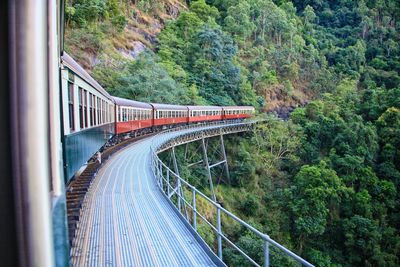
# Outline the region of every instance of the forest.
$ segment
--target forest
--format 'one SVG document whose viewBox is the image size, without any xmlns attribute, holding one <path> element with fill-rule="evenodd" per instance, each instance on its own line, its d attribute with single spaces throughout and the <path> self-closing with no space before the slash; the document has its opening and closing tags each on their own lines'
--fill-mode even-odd
<svg viewBox="0 0 400 267">
<path fill-rule="evenodd" d="M 66 4 L 66 48 L 111 94 L 140 101 L 182 104 L 239 105 L 251 105 L 256 107 L 259 117 L 266 120 L 251 133 L 228 137 L 226 146 L 231 172 L 231 182 L 218 184 L 216 197 L 227 208 L 317 266 L 400 266 L 400 2 L 396 0 L 337 0 L 199 0 L 195 1 L 161 0 L 68 0 Z M 251 234 L 232 226 L 229 234 L 254 258 L 262 263 L 261 243 Z M 182 169 L 191 183 L 207 192 L 207 182 L 200 167 Z M 224 255 L 230 266 L 246 266 L 245 260 L 227 248 Z M 278 254 L 272 256 L 278 266 L 292 266 Z M 144 45 L 140 54 L 131 45 L 133 41 Z M 184 165 L 183 152 L 178 150 L 179 165 Z"/>
</svg>

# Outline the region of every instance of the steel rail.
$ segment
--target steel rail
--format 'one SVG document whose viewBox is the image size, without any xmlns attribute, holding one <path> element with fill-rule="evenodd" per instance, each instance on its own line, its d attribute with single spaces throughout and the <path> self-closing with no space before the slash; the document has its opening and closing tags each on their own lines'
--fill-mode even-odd
<svg viewBox="0 0 400 267">
<path fill-rule="evenodd" d="M 187 186 L 192 193 L 192 199 L 193 203 L 190 206 L 193 212 L 192 227 L 197 233 L 197 216 L 207 223 L 217 235 L 218 243 L 218 255 L 222 261 L 222 238 L 226 241 L 237 251 L 255 266 L 260 266 L 257 262 L 248 255 L 226 236 L 223 234 L 221 220 L 221 212 L 249 230 L 264 241 L 264 266 L 270 266 L 269 256 L 269 244 L 278 249 L 291 258 L 305 266 L 311 267 L 315 266 L 302 258 L 257 229 L 223 207 L 192 185 L 171 169 L 159 158 L 158 154 L 174 146 L 189 143 L 207 137 L 212 137 L 221 134 L 228 134 L 241 132 L 250 130 L 252 125 L 258 121 L 235 123 L 223 121 L 225 122 L 210 123 L 205 125 L 193 125 L 176 128 L 160 133 L 153 139 L 153 143 L 151 148 L 152 154 L 152 158 L 151 163 L 153 172 L 159 188 L 172 204 L 176 207 L 170 198 L 170 194 L 164 191 L 164 181 L 169 192 L 169 187 L 174 188 L 171 184 L 171 175 L 178 179 L 181 184 Z M 215 207 L 217 211 L 217 226 L 215 226 L 196 210 L 196 195 L 200 196 Z M 176 194 L 178 201 L 182 198 L 184 202 L 188 202 L 180 194 Z M 168 137 L 167 133 L 174 132 L 180 131 L 180 133 Z M 168 179 L 162 176 L 164 169 L 167 173 Z M 199 130 L 184 131 L 196 128 Z M 181 213 L 180 209 L 177 210 Z"/>
</svg>

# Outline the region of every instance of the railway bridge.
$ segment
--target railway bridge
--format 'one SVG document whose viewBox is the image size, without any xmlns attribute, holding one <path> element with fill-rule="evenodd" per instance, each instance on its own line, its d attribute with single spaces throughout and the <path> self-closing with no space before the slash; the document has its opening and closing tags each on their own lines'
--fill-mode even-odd
<svg viewBox="0 0 400 267">
<path fill-rule="evenodd" d="M 287 256 L 290 261 L 310 266 L 312 265 L 282 246 L 267 235 L 259 231 L 222 207 L 212 196 L 208 196 L 187 182 L 179 173 L 175 158 L 174 163 L 175 169 L 171 170 L 159 157 L 159 153 L 171 150 L 174 157 L 174 147 L 199 140 L 204 144 L 207 138 L 242 132 L 250 130 L 256 121 L 241 123 L 210 123 L 202 125 L 187 126 L 169 130 L 140 140 L 113 155 L 99 170 L 87 193 L 81 211 L 81 215 L 71 249 L 71 262 L 73 266 L 224 266 L 223 249 L 229 246 L 250 263 L 256 266 L 270 266 L 270 248 L 275 249 L 275 253 L 281 253 Z M 259 248 L 264 255 L 264 263 L 256 262 L 224 234 L 224 221 L 229 219 L 248 229 L 263 241 L 264 246 Z M 206 224 L 215 236 L 215 246 L 206 243 L 197 232 L 197 224 Z M 195 204 L 200 201 L 211 206 L 216 215 L 211 219 L 197 209 Z M 208 161 L 205 149 L 204 164 L 209 170 L 212 165 Z M 219 164 L 226 163 L 225 157 Z M 210 187 L 214 183 L 210 179 Z"/>
</svg>

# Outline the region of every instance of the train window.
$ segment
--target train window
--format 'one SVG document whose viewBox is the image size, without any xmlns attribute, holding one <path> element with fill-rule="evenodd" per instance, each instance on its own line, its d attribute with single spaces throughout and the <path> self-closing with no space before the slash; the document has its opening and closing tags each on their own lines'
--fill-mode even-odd
<svg viewBox="0 0 400 267">
<path fill-rule="evenodd" d="M 92 95 L 93 94 L 89 93 L 89 98 L 88 96 L 89 102 L 89 112 L 90 126 L 93 126 L 93 118 L 92 114 L 93 110 Z"/>
<path fill-rule="evenodd" d="M 88 108 L 87 107 L 88 103 L 87 98 L 87 91 L 85 90 L 83 90 L 83 115 L 85 118 L 85 127 L 86 129 L 89 125 L 87 113 Z"/>
<path fill-rule="evenodd" d="M 96 99 L 95 95 L 92 94 L 92 102 L 93 106 L 92 113 L 93 121 L 93 125 L 97 125 L 96 110 Z"/>
<path fill-rule="evenodd" d="M 105 102 L 105 113 L 106 115 L 105 119 L 108 124 L 109 121 L 109 106 L 108 102 Z"/>
<path fill-rule="evenodd" d="M 80 129 L 83 129 L 84 127 L 84 118 L 83 99 L 84 101 L 83 96 L 83 89 L 79 87 L 78 89 L 79 109 L 79 113 L 80 125 Z"/>
<path fill-rule="evenodd" d="M 97 121 L 99 126 L 102 122 L 101 121 L 101 105 L 100 98 L 97 98 Z"/>
<path fill-rule="evenodd" d="M 107 122 L 106 121 L 106 101 L 102 100 L 101 103 L 101 114 L 103 118 L 102 119 L 103 123 Z"/>
<path fill-rule="evenodd" d="M 108 101 L 107 104 L 107 120 L 109 124 L 111 121 L 111 105 Z"/>
<path fill-rule="evenodd" d="M 100 112 L 101 122 L 103 125 L 105 121 L 104 118 L 104 102 L 101 98 L 100 101 L 101 108 Z"/>
<path fill-rule="evenodd" d="M 110 123 L 112 120 L 111 115 L 112 117 L 112 106 L 109 102 L 107 106 L 108 106 L 108 122 Z"/>
<path fill-rule="evenodd" d="M 69 116 L 69 122 L 70 130 L 73 131 L 75 130 L 74 123 L 74 87 L 73 83 L 68 82 L 68 98 Z"/>
<path fill-rule="evenodd" d="M 103 101 L 100 97 L 99 99 L 99 118 L 100 124 L 103 124 Z"/>
<path fill-rule="evenodd" d="M 99 124 L 103 124 L 103 99 L 102 101 L 100 97 L 98 98 L 99 104 Z"/>
</svg>

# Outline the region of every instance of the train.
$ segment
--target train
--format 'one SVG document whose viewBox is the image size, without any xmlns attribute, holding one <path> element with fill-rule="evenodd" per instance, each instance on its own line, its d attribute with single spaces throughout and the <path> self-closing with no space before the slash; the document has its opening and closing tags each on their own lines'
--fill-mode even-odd
<svg viewBox="0 0 400 267">
<path fill-rule="evenodd" d="M 183 125 L 201 123 L 209 121 L 242 120 L 253 116 L 255 109 L 251 106 L 206 106 L 178 105 L 154 103 L 146 103 L 112 96 L 97 82 L 67 53 L 63 52 L 61 59 L 61 74 L 63 130 L 64 134 L 64 165 L 66 182 L 70 181 L 74 176 L 90 158 L 110 140 L 141 135 Z"/>
</svg>

